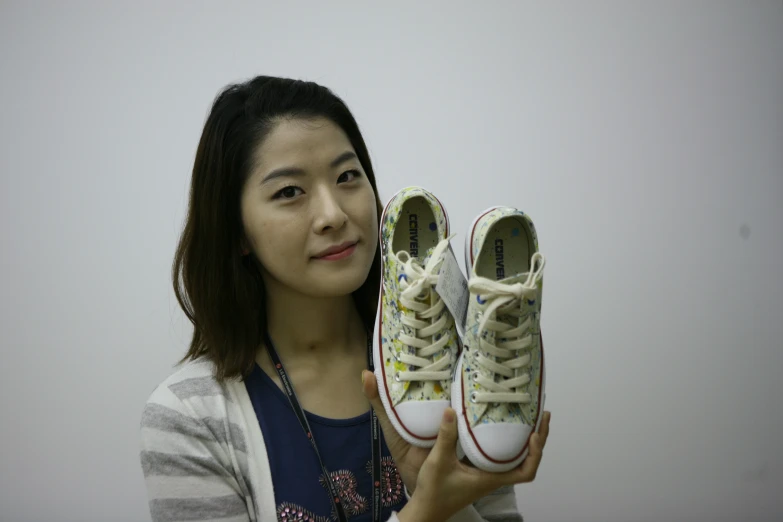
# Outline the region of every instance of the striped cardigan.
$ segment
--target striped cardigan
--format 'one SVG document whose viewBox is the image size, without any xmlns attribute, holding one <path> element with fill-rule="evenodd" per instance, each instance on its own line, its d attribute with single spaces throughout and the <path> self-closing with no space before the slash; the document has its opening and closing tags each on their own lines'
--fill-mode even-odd
<svg viewBox="0 0 783 522">
<path fill-rule="evenodd" d="M 148 493 L 151 516 L 154 522 L 193 521 L 247 522 L 277 522 L 276 506 L 272 478 L 263 435 L 244 383 L 237 379 L 220 384 L 213 378 L 213 364 L 204 360 L 184 364 L 154 390 L 143 410 L 140 432 L 141 438 L 140 459 Z M 449 520 L 464 522 L 520 522 L 513 487 L 506 487 L 458 512 Z M 389 520 L 398 521 L 395 513 Z"/>
</svg>

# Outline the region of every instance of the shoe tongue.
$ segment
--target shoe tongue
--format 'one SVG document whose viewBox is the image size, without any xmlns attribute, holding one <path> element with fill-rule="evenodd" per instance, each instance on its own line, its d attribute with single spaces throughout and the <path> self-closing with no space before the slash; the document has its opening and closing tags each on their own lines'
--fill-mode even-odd
<svg viewBox="0 0 783 522">
<path fill-rule="evenodd" d="M 495 315 L 495 320 L 505 323 L 512 327 L 516 327 L 522 324 L 526 319 L 527 317 L 504 314 L 499 308 Z M 506 285 L 513 285 L 519 283 L 525 283 L 528 278 L 529 272 L 523 272 L 497 281 L 498 283 Z M 520 306 L 525 307 L 526 302 L 528 307 L 536 302 L 525 299 Z M 498 357 L 493 356 L 493 360 L 498 361 Z"/>
<path fill-rule="evenodd" d="M 517 283 L 526 283 L 529 273 L 525 272 L 526 273 L 520 273 L 510 277 L 499 280 L 498 283 L 508 285 L 513 285 Z M 535 297 L 528 297 L 524 300 L 530 305 L 535 301 Z M 529 301 L 533 298 L 533 302 Z"/>
<path fill-rule="evenodd" d="M 420 256 L 420 263 L 422 267 L 426 267 L 429 262 L 436 247 L 433 247 L 424 252 L 423 256 Z"/>
<path fill-rule="evenodd" d="M 422 267 L 420 268 L 426 268 L 427 264 L 429 263 L 434 251 L 437 246 L 429 249 L 424 252 L 422 256 L 414 258 L 416 263 Z M 433 305 L 432 299 L 434 299 L 431 291 L 427 300 L 428 304 Z M 399 273 L 405 273 L 401 264 L 399 268 Z"/>
</svg>

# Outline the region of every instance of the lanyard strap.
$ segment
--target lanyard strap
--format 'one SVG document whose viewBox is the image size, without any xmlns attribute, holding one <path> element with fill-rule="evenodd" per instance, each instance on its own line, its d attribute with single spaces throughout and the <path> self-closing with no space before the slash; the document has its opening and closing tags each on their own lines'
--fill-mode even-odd
<svg viewBox="0 0 783 522">
<path fill-rule="evenodd" d="M 290 404 L 315 452 L 322 470 L 339 522 L 349 522 L 334 483 L 322 460 L 305 414 L 298 400 L 285 370 L 267 332 L 266 343 L 268 352 L 282 383 Z M 381 443 L 379 426 L 375 411 L 371 409 L 372 474 L 373 486 L 372 505 L 374 522 L 380 522 L 381 510 Z M 372 337 L 368 332 L 367 343 L 368 369 L 374 371 L 372 352 Z"/>
</svg>

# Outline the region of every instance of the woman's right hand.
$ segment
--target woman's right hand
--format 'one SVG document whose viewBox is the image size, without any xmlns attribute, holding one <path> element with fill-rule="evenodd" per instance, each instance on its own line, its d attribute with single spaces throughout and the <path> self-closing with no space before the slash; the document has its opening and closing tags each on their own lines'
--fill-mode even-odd
<svg viewBox="0 0 783 522">
<path fill-rule="evenodd" d="M 539 432 L 532 434 L 529 445 L 529 454 L 518 468 L 504 473 L 492 473 L 480 470 L 467 463 L 458 460 L 456 450 L 458 435 L 456 412 L 450 408 L 445 411 L 435 446 L 430 451 L 413 447 L 403 441 L 391 424 L 378 397 L 375 380 L 368 371 L 364 376 L 365 395 L 369 398 L 379 420 L 390 451 L 400 471 L 402 479 L 410 491 L 415 487 L 408 504 L 397 514 L 401 522 L 428 522 L 445 521 L 454 514 L 501 487 L 533 481 L 541 461 L 544 447 L 549 433 L 550 412 L 544 412 Z M 413 468 L 418 467 L 417 477 L 412 480 Z"/>
<path fill-rule="evenodd" d="M 456 412 L 449 407 L 444 414 L 436 443 L 421 467 L 417 481 L 418 485 L 408 504 L 398 515 L 401 522 L 416 521 L 444 521 L 462 509 L 503 486 L 531 482 L 535 479 L 549 431 L 550 412 L 545 412 L 539 432 L 531 436 L 528 456 L 518 468 L 504 473 L 492 473 L 481 470 L 457 459 L 456 448 L 458 437 Z M 410 507 L 410 513 L 404 512 Z"/>
</svg>

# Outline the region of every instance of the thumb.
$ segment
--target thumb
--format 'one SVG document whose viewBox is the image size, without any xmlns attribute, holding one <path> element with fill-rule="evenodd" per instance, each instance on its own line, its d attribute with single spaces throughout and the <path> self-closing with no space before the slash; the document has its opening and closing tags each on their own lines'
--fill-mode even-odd
<svg viewBox="0 0 783 522">
<path fill-rule="evenodd" d="M 367 370 L 362 370 L 362 380 L 363 392 L 364 394 L 370 402 L 372 407 L 376 410 L 376 413 L 380 418 L 381 412 L 385 415 L 385 411 L 380 398 L 376 379 L 374 374 Z"/>
<path fill-rule="evenodd" d="M 380 425 L 387 445 L 393 453 L 397 448 L 402 449 L 407 443 L 399 434 L 393 426 L 390 421 L 380 398 L 376 379 L 374 374 L 367 370 L 363 370 L 362 377 L 363 392 L 369 401 L 378 419 Z"/>
<path fill-rule="evenodd" d="M 456 419 L 456 413 L 454 409 L 450 408 L 446 408 L 443 415 L 441 424 L 436 442 L 432 452 L 436 460 L 441 463 L 445 463 L 451 460 L 456 460 L 456 448 L 458 437 L 458 431 Z"/>
</svg>

